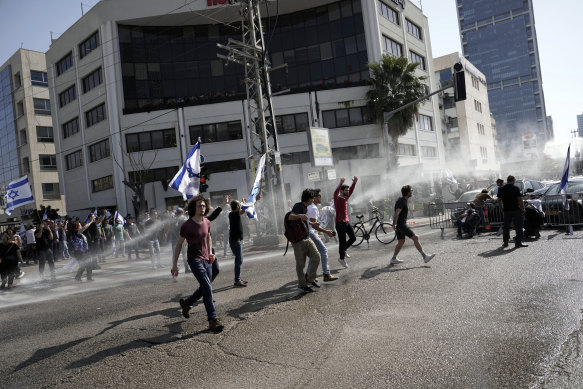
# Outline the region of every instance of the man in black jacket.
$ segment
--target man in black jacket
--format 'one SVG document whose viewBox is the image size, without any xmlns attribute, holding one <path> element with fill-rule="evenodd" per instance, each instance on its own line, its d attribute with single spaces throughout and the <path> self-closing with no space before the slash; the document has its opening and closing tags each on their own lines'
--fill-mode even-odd
<svg viewBox="0 0 583 389">
<path fill-rule="evenodd" d="M 516 232 L 515 245 L 516 248 L 525 247 L 529 246 L 522 244 L 523 236 L 523 219 L 525 211 L 525 205 L 519 188 L 514 185 L 515 181 L 515 176 L 509 175 L 507 179 L 507 183 L 498 189 L 498 201 L 504 217 L 503 232 L 503 243 L 502 247 L 508 247 L 510 232 L 509 232 L 511 223 L 514 222 L 514 227 Z"/>
</svg>

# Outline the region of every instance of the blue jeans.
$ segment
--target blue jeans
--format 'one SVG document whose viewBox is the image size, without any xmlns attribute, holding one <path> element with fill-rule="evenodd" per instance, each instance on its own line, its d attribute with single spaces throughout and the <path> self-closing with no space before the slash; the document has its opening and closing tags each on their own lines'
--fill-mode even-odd
<svg viewBox="0 0 583 389">
<path fill-rule="evenodd" d="M 157 262 L 158 266 L 160 263 L 160 247 L 159 242 L 156 238 L 156 240 L 150 240 L 149 243 L 149 247 L 150 257 L 153 265 L 157 264 L 155 262 L 154 254 L 156 254 Z"/>
<path fill-rule="evenodd" d="M 65 259 L 69 259 L 70 255 L 68 249 L 68 245 L 66 241 L 60 241 L 61 249 L 61 256 Z"/>
<path fill-rule="evenodd" d="M 317 249 L 320 254 L 321 262 L 322 266 L 323 274 L 330 274 L 330 271 L 328 263 L 328 253 L 327 249 L 325 245 L 315 232 L 316 231 L 310 231 L 309 236 L 316 246 Z M 310 262 L 308 262 L 306 273 L 309 273 L 310 267 Z"/>
<path fill-rule="evenodd" d="M 235 283 L 241 281 L 241 269 L 243 261 L 242 248 L 242 242 L 239 240 L 230 240 L 229 245 L 233 254 L 235 257 L 234 269 L 235 277 Z"/>
<path fill-rule="evenodd" d="M 215 307 L 213 302 L 213 298 L 211 282 L 212 274 L 212 265 L 205 261 L 198 259 L 189 259 L 188 263 L 193 274 L 199 283 L 200 287 L 189 297 L 186 300 L 190 307 L 191 306 L 202 297 L 204 302 L 208 320 L 216 317 Z"/>
</svg>

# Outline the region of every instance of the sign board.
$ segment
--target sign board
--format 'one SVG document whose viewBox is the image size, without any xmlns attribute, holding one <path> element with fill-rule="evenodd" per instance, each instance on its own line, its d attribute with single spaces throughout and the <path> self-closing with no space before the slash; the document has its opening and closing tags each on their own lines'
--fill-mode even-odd
<svg viewBox="0 0 583 389">
<path fill-rule="evenodd" d="M 524 154 L 527 155 L 533 154 L 537 153 L 537 139 L 536 134 L 530 131 L 526 131 L 523 135 L 522 139 L 523 141 L 523 146 Z"/>
<path fill-rule="evenodd" d="M 314 166 L 333 166 L 332 151 L 329 138 L 329 130 L 326 128 L 310 128 L 308 133 L 310 149 L 312 153 Z"/>
<path fill-rule="evenodd" d="M 336 180 L 336 170 L 334 169 L 330 169 L 328 170 L 327 171 L 327 176 L 328 180 Z"/>
<path fill-rule="evenodd" d="M 308 180 L 313 182 L 320 181 L 320 173 L 319 171 L 315 171 L 313 172 L 309 172 L 308 175 Z"/>
</svg>

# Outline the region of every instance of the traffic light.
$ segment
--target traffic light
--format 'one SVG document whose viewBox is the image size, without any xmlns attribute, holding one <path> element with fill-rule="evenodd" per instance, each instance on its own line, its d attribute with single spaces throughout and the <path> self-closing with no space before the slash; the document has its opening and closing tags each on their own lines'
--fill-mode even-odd
<svg viewBox="0 0 583 389">
<path fill-rule="evenodd" d="M 454 65 L 454 72 L 453 76 L 454 84 L 454 98 L 455 102 L 462 101 L 466 100 L 466 95 L 465 76 L 464 72 L 463 67 L 459 62 Z"/>
<path fill-rule="evenodd" d="M 202 175 L 200 179 L 200 193 L 202 193 L 206 192 L 208 188 L 208 184 L 206 183 L 208 180 L 208 179 L 207 175 Z"/>
</svg>

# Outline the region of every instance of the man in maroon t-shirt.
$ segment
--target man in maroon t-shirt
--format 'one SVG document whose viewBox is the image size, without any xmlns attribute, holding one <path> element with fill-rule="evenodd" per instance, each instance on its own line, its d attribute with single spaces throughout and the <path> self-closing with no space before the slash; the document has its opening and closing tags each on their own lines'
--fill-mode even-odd
<svg viewBox="0 0 583 389">
<path fill-rule="evenodd" d="M 212 264 L 215 260 L 215 256 L 212 252 L 212 241 L 210 233 L 210 221 L 204 217 L 208 214 L 209 208 L 209 201 L 200 194 L 190 200 L 188 204 L 188 215 L 191 217 L 182 225 L 173 258 L 173 266 L 170 273 L 175 276 L 178 274 L 177 262 L 181 252 L 181 248 L 185 240 L 189 243 L 187 253 L 189 267 L 199 283 L 199 287 L 189 298 L 185 298 L 180 299 L 180 305 L 182 309 L 182 313 L 185 318 L 189 318 L 189 311 L 192 305 L 202 296 L 207 314 L 209 325 L 209 329 L 214 332 L 221 332 L 223 327 L 216 315 L 213 298 L 211 282 L 212 276 Z"/>
<path fill-rule="evenodd" d="M 346 269 L 348 266 L 344 258 L 347 257 L 346 250 L 355 242 L 356 238 L 352 227 L 349 222 L 348 207 L 348 200 L 353 192 L 358 179 L 355 175 L 351 186 L 344 185 L 345 180 L 344 176 L 340 179 L 340 183 L 334 193 L 334 205 L 336 212 L 336 229 L 339 241 L 339 256 L 340 254 L 339 263 Z M 347 234 L 350 240 L 346 241 L 346 236 Z"/>
</svg>

